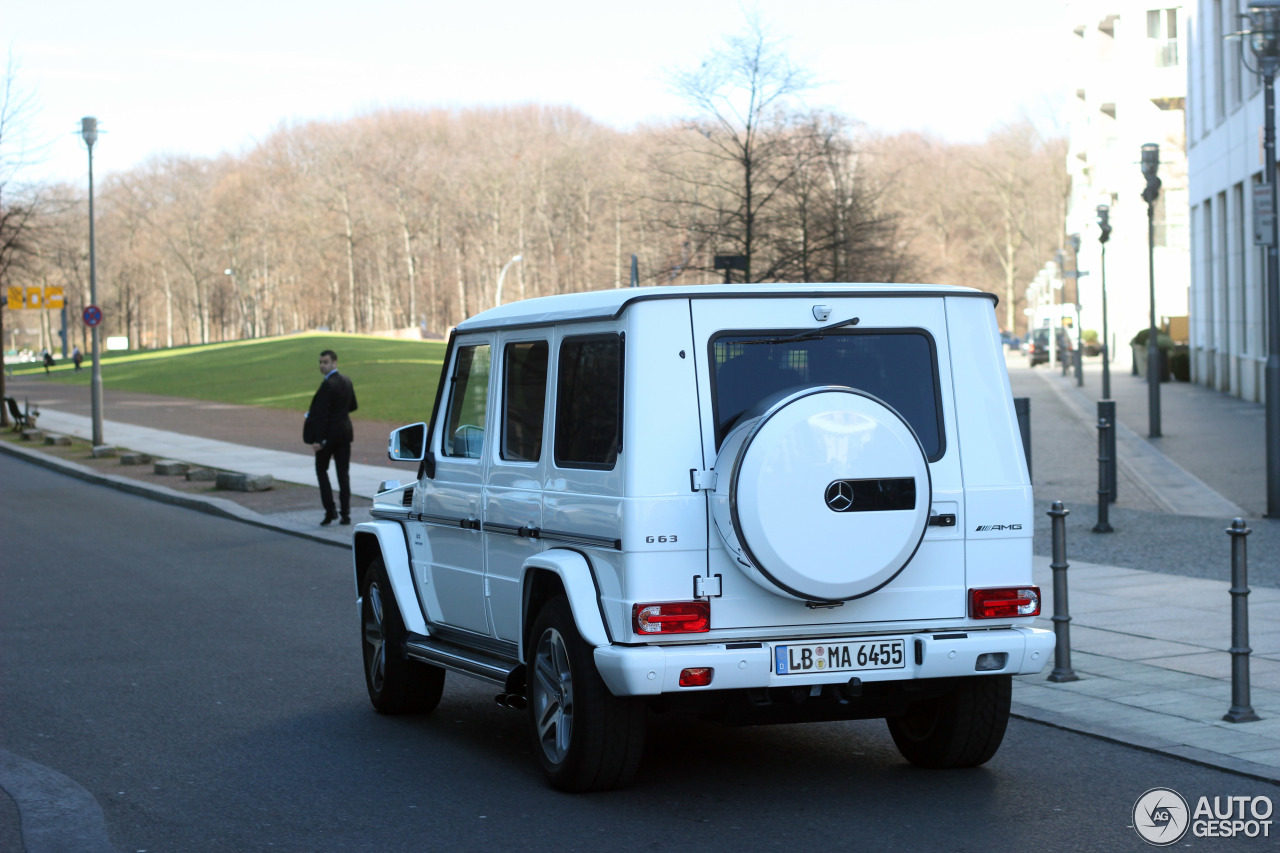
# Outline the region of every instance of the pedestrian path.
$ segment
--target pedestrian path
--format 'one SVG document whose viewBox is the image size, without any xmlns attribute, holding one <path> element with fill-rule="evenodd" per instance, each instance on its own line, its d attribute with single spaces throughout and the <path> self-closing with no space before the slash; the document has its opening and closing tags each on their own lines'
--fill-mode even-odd
<svg viewBox="0 0 1280 853">
<path fill-rule="evenodd" d="M 1080 680 L 1066 683 L 1049 682 L 1052 664 L 1040 675 L 1015 678 L 1014 712 L 1025 717 L 1280 783 L 1280 590 L 1259 588 L 1250 593 L 1251 704 L 1260 721 L 1233 724 L 1221 719 L 1232 706 L 1231 673 L 1231 598 L 1228 583 L 1101 565 L 1074 562 L 1068 569 L 1071 655 L 1069 665 Z M 1044 597 L 1040 627 L 1053 630 L 1053 584 L 1049 558 L 1036 557 L 1034 575 Z"/>
<path fill-rule="evenodd" d="M 1102 564 L 1077 563 L 1069 568 L 1071 666 L 1079 680 L 1062 684 L 1047 681 L 1052 664 L 1041 674 L 1015 678 L 1014 715 L 1280 783 L 1280 589 L 1255 589 L 1251 595 L 1251 703 L 1260 721 L 1232 724 L 1221 719 L 1232 705 L 1230 596 L 1228 583 Z M 248 447 L 109 421 L 106 428 L 116 446 L 311 486 L 315 482 L 311 456 Z M 1228 517 L 1241 514 L 1238 506 L 1134 433 L 1124 444 L 1127 453 L 1144 460 L 1133 464 L 1132 475 L 1158 494 L 1178 486 L 1169 511 Z M 350 541 L 351 529 L 317 528 L 314 512 L 259 515 L 237 507 L 231 512 L 248 521 L 342 545 Z M 403 468 L 352 465 L 353 494 L 371 496 L 382 479 L 406 479 Z M 88 418 L 45 409 L 40 424 L 52 431 L 88 437 Z M 1033 572 L 1044 597 L 1041 625 L 1053 628 L 1053 583 L 1048 558 L 1036 557 Z M 1043 375 L 1075 410 L 1084 429 L 1090 401 L 1056 375 Z M 60 461 L 49 464 L 83 468 L 82 475 L 108 482 L 124 480 Z M 179 493 L 133 482 L 132 490 L 149 489 L 162 498 Z M 0 449 L 29 455 L 37 451 L 0 442 Z M 183 495 L 186 501 L 214 500 Z"/>
<path fill-rule="evenodd" d="M 167 458 L 209 467 L 249 474 L 254 476 L 269 475 L 282 482 L 313 486 L 317 483 L 314 455 L 267 450 L 243 445 L 190 436 L 109 420 L 103 423 L 103 434 L 109 436 L 113 445 L 150 454 L 158 459 Z M 352 463 L 349 469 L 352 494 L 372 498 L 382 480 L 404 480 L 405 469 Z M 39 426 L 47 431 L 87 439 L 92 438 L 92 423 L 89 417 L 44 409 L 40 413 Z"/>
<path fill-rule="evenodd" d="M 1117 465 L 1137 483 L 1151 501 L 1168 513 L 1208 517 L 1247 517 L 1249 513 L 1179 465 L 1140 436 L 1123 421 L 1123 409 L 1118 408 L 1116 428 Z M 1064 378 L 1052 371 L 1035 371 L 1037 375 L 1056 393 L 1078 420 L 1082 428 L 1096 436 L 1097 420 L 1096 398 L 1085 394 L 1076 386 L 1074 378 Z"/>
</svg>

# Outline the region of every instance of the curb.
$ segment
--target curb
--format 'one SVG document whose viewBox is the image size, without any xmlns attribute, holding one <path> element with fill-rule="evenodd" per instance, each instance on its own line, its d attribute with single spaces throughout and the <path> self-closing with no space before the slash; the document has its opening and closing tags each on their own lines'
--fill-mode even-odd
<svg viewBox="0 0 1280 853">
<path fill-rule="evenodd" d="M 34 464 L 99 485 L 103 485 L 131 494 L 168 504 L 202 512 L 320 543 L 350 549 L 350 543 L 338 541 L 303 530 L 293 529 L 271 521 L 268 517 L 245 508 L 227 499 L 195 496 L 164 487 L 99 472 L 80 464 L 48 456 L 38 451 L 21 447 L 6 441 L 0 441 L 0 452 L 23 459 Z"/>
<path fill-rule="evenodd" d="M 1124 746 L 1203 767 L 1272 784 L 1280 784 L 1280 769 L 1187 746 L 1175 744 L 1136 732 L 1115 730 L 1089 724 L 1067 716 L 1020 703 L 1015 700 L 1011 708 L 1011 717 L 1071 732 L 1099 740 Z"/>
</svg>

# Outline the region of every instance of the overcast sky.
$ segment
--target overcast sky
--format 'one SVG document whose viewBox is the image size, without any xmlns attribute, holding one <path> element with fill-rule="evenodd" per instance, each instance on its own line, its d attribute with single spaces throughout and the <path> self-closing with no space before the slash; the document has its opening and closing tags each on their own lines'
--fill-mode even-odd
<svg viewBox="0 0 1280 853">
<path fill-rule="evenodd" d="M 1068 34 L 1060 0 L 651 0 L 623 3 L 612 0 L 365 0 L 227 0 L 211 4 L 152 0 L 0 0 L 0 50 L 12 52 L 17 86 L 35 97 L 32 139 L 47 142 L 43 165 L 26 176 L 83 181 L 85 153 L 77 132 L 82 115 L 98 116 L 103 134 L 95 148 L 95 175 L 134 167 L 155 153 L 207 156 L 245 151 L 283 122 L 343 118 L 374 108 L 405 106 L 466 106 L 535 103 L 572 105 L 598 120 L 621 128 L 682 113 L 683 105 L 668 91 L 667 71 L 694 68 L 726 34 L 743 31 L 747 10 L 755 9 L 794 59 L 827 83 L 808 96 L 810 106 L 830 108 L 881 131 L 929 130 L 951 141 L 972 141 L 1025 112 L 1047 121 L 1066 99 L 1062 49 Z"/>
</svg>

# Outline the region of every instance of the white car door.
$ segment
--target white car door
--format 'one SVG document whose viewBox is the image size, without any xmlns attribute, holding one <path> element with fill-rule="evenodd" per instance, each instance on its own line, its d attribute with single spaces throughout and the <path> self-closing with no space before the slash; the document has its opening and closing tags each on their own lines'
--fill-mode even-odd
<svg viewBox="0 0 1280 853">
<path fill-rule="evenodd" d="M 500 334 L 496 385 L 493 445 L 485 451 L 489 457 L 488 482 L 485 494 L 484 526 L 487 590 L 493 630 L 497 639 L 514 643 L 519 641 L 521 601 L 521 568 L 527 558 L 545 549 L 539 538 L 542 526 L 542 496 L 550 447 L 544 442 L 550 343 L 548 335 L 527 332 Z"/>
<path fill-rule="evenodd" d="M 491 407 L 491 336 L 470 335 L 457 339 L 450 363 L 445 366 L 449 377 L 440 403 L 445 407 L 430 441 L 435 464 L 434 476 L 421 483 L 420 520 L 411 524 L 410 544 L 415 575 L 423 586 L 424 604 L 432 614 L 431 599 L 437 604 L 439 621 L 457 628 L 488 635 L 490 628 L 485 591 L 482 521 L 482 494 L 487 470 L 488 418 Z"/>
</svg>

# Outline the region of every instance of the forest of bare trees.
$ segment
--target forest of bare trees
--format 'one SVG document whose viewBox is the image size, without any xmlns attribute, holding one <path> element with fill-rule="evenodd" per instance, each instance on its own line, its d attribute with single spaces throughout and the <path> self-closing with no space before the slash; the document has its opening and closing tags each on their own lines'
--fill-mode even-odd
<svg viewBox="0 0 1280 853">
<path fill-rule="evenodd" d="M 1001 295 L 1001 325 L 1016 329 L 1023 320 L 1019 298 L 1027 281 L 1061 243 L 1066 182 L 1062 140 L 1040 138 L 1030 122 L 1014 123 L 976 144 L 951 144 L 916 134 L 876 137 L 842 115 L 811 111 L 803 101 L 807 81 L 759 28 L 749 28 L 692 73 L 672 78 L 691 113 L 670 123 L 617 131 L 569 108 L 537 106 L 465 110 L 390 109 L 348 119 L 283 125 L 248 153 L 214 159 L 160 156 L 126 172 L 100 176 L 96 189 L 98 291 L 107 335 L 127 335 L 136 349 L 286 334 L 315 327 L 362 333 L 421 328 L 432 337 L 496 303 L 499 273 L 510 260 L 502 300 L 628 285 L 632 255 L 637 256 L 641 284 L 702 284 L 722 280 L 711 259 L 720 253 L 746 256 L 745 281 L 931 281 L 972 285 Z M 5 285 L 63 285 L 73 319 L 89 300 L 87 200 L 83 186 L 44 186 L 15 195 L 0 177 L 0 293 Z M 47 317 L 35 346 L 57 346 Z"/>
</svg>

